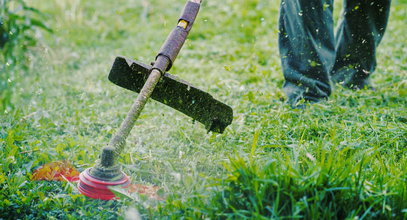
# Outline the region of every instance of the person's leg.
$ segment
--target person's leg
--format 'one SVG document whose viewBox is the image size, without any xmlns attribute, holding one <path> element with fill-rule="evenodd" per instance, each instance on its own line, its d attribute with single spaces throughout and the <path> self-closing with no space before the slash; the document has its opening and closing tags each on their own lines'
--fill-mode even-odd
<svg viewBox="0 0 407 220">
<path fill-rule="evenodd" d="M 361 89 L 369 85 L 369 77 L 376 67 L 376 48 L 380 42 L 385 31 L 389 15 L 391 0 L 345 0 L 342 18 L 338 26 L 336 36 L 336 57 L 334 66 L 331 73 L 331 78 L 333 82 L 342 84 L 346 87 L 357 89 Z"/>
<path fill-rule="evenodd" d="M 279 30 L 279 47 L 283 72 L 286 81 L 284 85 L 284 90 L 288 97 L 288 102 L 293 106 L 302 98 L 310 102 L 316 102 L 329 96 L 331 92 L 329 73 L 333 64 L 335 55 L 334 45 L 333 22 L 333 0 L 282 0 L 280 9 Z"/>
</svg>

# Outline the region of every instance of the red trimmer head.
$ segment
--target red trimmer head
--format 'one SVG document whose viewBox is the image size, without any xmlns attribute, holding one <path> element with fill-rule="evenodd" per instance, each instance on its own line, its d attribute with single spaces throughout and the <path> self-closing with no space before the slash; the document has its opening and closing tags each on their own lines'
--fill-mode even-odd
<svg viewBox="0 0 407 220">
<path fill-rule="evenodd" d="M 117 198 L 109 188 L 109 187 L 114 186 L 119 186 L 123 188 L 127 188 L 130 184 L 130 181 L 127 175 L 122 172 L 119 165 L 116 165 L 115 161 L 116 157 L 114 149 L 110 147 L 105 147 L 102 151 L 101 157 L 97 164 L 93 167 L 87 169 L 80 174 L 79 179 L 78 188 L 81 193 L 86 196 L 91 198 L 105 200 L 111 200 Z"/>
<path fill-rule="evenodd" d="M 122 178 L 116 180 L 108 179 L 100 179 L 93 177 L 90 173 L 90 169 L 93 168 L 89 168 L 82 172 L 79 177 L 80 179 L 78 186 L 79 191 L 84 195 L 91 198 L 105 200 L 109 200 L 116 199 L 116 197 L 109 188 L 111 186 L 121 186 L 122 188 L 126 188 L 129 186 L 130 182 L 129 178 L 122 172 Z"/>
</svg>

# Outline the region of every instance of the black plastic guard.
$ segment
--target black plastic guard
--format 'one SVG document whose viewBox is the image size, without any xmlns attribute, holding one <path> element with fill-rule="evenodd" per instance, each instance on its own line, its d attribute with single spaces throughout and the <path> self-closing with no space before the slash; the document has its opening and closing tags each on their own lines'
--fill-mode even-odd
<svg viewBox="0 0 407 220">
<path fill-rule="evenodd" d="M 205 128 L 209 131 L 223 133 L 226 127 L 231 124 L 233 117 L 233 111 L 231 107 L 213 98 L 210 94 L 199 89 L 186 82 L 168 73 L 165 74 L 155 88 L 152 94 L 151 98 L 179 111 L 187 115 L 193 119 L 205 125 Z M 146 81 L 152 67 L 142 63 L 122 57 L 117 57 L 115 60 L 109 75 L 109 80 L 119 86 L 135 92 L 139 93 Z"/>
</svg>

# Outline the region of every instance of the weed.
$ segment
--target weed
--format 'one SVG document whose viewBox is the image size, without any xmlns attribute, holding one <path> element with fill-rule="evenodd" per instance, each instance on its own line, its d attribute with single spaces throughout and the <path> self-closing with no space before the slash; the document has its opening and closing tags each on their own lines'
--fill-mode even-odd
<svg viewBox="0 0 407 220">
<path fill-rule="evenodd" d="M 12 106 L 11 97 L 14 92 L 13 87 L 17 79 L 23 75 L 17 72 L 26 70 L 27 72 L 29 59 L 28 60 L 27 53 L 29 49 L 37 45 L 38 40 L 36 36 L 40 33 L 40 29 L 51 32 L 51 29 L 47 27 L 43 21 L 45 17 L 43 13 L 36 9 L 27 5 L 24 0 L 17 0 L 13 1 L 9 0 L 2 0 L 0 3 L 0 80 L 0 112 L 9 111 Z"/>
</svg>

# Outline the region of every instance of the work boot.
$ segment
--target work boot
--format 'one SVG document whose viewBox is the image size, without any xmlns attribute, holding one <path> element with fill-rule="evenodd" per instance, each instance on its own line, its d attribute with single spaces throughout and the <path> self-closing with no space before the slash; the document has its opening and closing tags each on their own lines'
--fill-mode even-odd
<svg viewBox="0 0 407 220">
<path fill-rule="evenodd" d="M 331 80 L 333 84 L 337 84 L 341 85 L 346 88 L 352 89 L 353 90 L 357 90 L 366 89 L 375 90 L 371 85 L 369 77 L 370 73 L 367 71 L 359 71 L 352 68 L 344 67 L 346 68 L 341 68 L 340 70 L 333 72 L 335 73 L 331 75 Z"/>
<path fill-rule="evenodd" d="M 307 104 L 309 104 L 318 103 L 322 99 L 324 98 L 316 98 L 307 94 L 307 89 L 302 88 L 294 84 L 288 83 L 286 83 L 283 89 L 287 96 L 288 97 L 287 104 L 289 104 L 291 108 L 296 109 L 305 109 Z"/>
<path fill-rule="evenodd" d="M 375 89 L 372 85 L 371 87 L 370 80 L 368 79 L 364 79 L 356 82 L 351 82 L 345 85 L 343 85 L 347 88 L 354 90 L 359 90 L 366 89 L 375 91 Z"/>
</svg>

